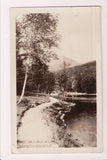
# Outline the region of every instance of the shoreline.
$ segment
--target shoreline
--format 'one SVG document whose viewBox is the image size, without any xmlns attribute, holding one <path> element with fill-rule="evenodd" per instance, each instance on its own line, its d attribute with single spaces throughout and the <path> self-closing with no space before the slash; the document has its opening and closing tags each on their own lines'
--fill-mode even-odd
<svg viewBox="0 0 107 160">
<path fill-rule="evenodd" d="M 42 115 L 47 124 L 46 124 L 50 129 L 52 132 L 53 136 L 52 140 L 54 144 L 55 144 L 59 147 L 83 147 L 83 144 L 81 144 L 75 139 L 73 139 L 72 134 L 73 133 L 67 133 L 66 130 L 67 124 L 66 126 L 65 119 L 64 119 L 67 113 L 69 113 L 74 105 L 73 103 L 63 102 L 65 101 L 59 100 L 51 97 L 47 97 L 52 100 L 47 100 L 48 104 L 49 104 L 48 106 L 44 105 L 47 104 L 46 102 L 40 104 L 35 106 L 36 105 L 32 106 L 32 105 L 26 107 L 26 108 L 22 113 L 20 116 L 20 119 L 18 129 L 18 131 L 23 124 L 22 123 L 23 116 L 24 117 L 29 109 L 34 108 L 36 109 L 38 106 L 38 109 L 40 105 L 44 104 L 43 111 Z M 20 139 L 18 139 L 17 143 L 19 144 L 21 143 Z M 53 102 L 50 101 L 53 100 Z M 17 133 L 18 135 L 18 132 Z"/>
<path fill-rule="evenodd" d="M 73 138 L 72 135 L 72 133 L 67 133 L 67 129 L 66 131 L 67 126 L 65 120 L 66 115 L 71 111 L 72 107 L 73 107 L 74 109 L 75 105 L 74 103 L 68 103 L 61 100 L 59 100 L 59 101 L 48 108 L 45 109 L 46 113 L 48 112 L 49 116 L 48 120 L 49 122 L 51 127 L 56 126 L 54 127 L 55 131 L 55 136 L 54 138 L 59 147 L 83 147 L 83 143 L 82 145 L 81 143 L 77 141 L 79 140 Z"/>
</svg>

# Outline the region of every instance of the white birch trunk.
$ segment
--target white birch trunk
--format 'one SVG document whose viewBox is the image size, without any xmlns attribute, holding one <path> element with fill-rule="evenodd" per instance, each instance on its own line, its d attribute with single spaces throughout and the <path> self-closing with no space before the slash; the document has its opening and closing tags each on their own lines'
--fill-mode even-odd
<svg viewBox="0 0 107 160">
<path fill-rule="evenodd" d="M 25 92 L 26 83 L 28 75 L 26 70 L 25 77 L 23 87 L 21 95 L 17 104 L 19 104 L 21 102 Z"/>
</svg>

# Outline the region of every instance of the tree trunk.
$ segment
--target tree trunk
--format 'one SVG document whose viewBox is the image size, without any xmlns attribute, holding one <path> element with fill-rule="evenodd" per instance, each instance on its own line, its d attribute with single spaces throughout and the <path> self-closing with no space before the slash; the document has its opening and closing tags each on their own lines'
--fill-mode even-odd
<svg viewBox="0 0 107 160">
<path fill-rule="evenodd" d="M 28 75 L 26 71 L 25 76 L 23 87 L 21 95 L 17 104 L 21 104 L 19 103 L 21 102 L 25 92 L 26 83 Z"/>
</svg>

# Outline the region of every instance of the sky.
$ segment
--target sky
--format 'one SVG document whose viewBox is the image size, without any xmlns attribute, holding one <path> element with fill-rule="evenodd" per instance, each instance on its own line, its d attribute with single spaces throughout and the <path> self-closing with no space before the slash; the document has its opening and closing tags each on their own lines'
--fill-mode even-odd
<svg viewBox="0 0 107 160">
<path fill-rule="evenodd" d="M 61 36 L 61 37 L 59 45 L 59 49 L 57 51 L 58 54 L 63 55 L 70 58 L 75 60 L 81 63 L 83 63 L 95 60 L 97 59 L 98 48 L 100 35 L 100 11 L 98 7 L 71 7 L 71 9 L 66 12 L 59 13 L 58 34 L 59 32 Z"/>
<path fill-rule="evenodd" d="M 66 57 L 70 58 L 80 63 L 83 63 L 95 60 L 97 60 L 97 59 L 99 52 L 100 46 L 99 48 L 100 42 L 100 7 L 54 7 L 50 8 L 45 7 L 47 8 L 25 8 L 15 9 L 16 18 L 18 15 L 19 19 L 20 19 L 23 14 L 30 13 L 51 13 L 56 15 L 57 13 L 59 20 L 57 30 L 58 34 L 62 35 L 59 43 L 59 47 L 56 51 L 58 55 L 62 55 Z"/>
</svg>

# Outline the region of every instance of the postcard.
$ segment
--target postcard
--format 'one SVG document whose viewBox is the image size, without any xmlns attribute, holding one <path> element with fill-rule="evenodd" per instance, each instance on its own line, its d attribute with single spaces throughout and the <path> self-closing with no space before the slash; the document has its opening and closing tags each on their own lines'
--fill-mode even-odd
<svg viewBox="0 0 107 160">
<path fill-rule="evenodd" d="M 11 50 L 11 149 L 12 153 L 22 154 L 53 153 L 97 153 L 102 152 L 102 106 L 101 69 L 101 11 L 100 7 L 91 7 L 47 7 L 25 8 L 10 8 Z"/>
</svg>

